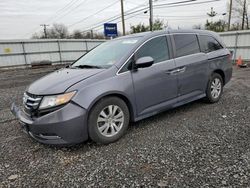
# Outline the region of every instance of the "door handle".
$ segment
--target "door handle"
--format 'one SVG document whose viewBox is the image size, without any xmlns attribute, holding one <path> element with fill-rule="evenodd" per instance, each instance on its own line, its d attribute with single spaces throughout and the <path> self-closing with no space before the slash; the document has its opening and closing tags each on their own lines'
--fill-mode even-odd
<svg viewBox="0 0 250 188">
<path fill-rule="evenodd" d="M 166 71 L 166 74 L 173 75 L 178 73 L 179 71 L 179 69 L 176 69 L 172 70 Z"/>
<path fill-rule="evenodd" d="M 179 73 L 182 73 L 186 71 L 186 67 L 183 67 L 179 68 Z"/>
<path fill-rule="evenodd" d="M 182 73 L 185 72 L 186 68 L 187 67 L 181 67 L 179 68 L 167 71 L 166 70 L 166 74 L 173 75 L 178 73 Z"/>
</svg>

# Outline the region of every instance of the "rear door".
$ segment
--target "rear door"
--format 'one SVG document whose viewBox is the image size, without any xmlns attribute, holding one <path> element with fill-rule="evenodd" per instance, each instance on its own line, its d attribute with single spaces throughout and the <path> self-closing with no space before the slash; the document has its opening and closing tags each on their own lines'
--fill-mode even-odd
<svg viewBox="0 0 250 188">
<path fill-rule="evenodd" d="M 196 34 L 191 34 L 174 34 L 172 38 L 175 46 L 175 61 L 177 70 L 178 88 L 178 95 L 180 100 L 187 100 L 191 99 L 196 96 L 203 94 L 205 90 L 207 81 L 207 72 L 208 68 L 207 59 L 205 53 L 201 52 L 197 36 Z"/>
<path fill-rule="evenodd" d="M 225 83 L 224 84 L 228 82 L 232 75 L 232 69 L 231 58 L 229 50 L 224 47 L 223 46 L 215 37 L 208 35 L 199 35 L 199 38 L 201 46 L 201 50 L 205 53 L 206 53 L 210 70 L 209 74 L 213 74 L 211 72 L 215 70 L 222 70 L 224 74 L 223 78 Z"/>
</svg>

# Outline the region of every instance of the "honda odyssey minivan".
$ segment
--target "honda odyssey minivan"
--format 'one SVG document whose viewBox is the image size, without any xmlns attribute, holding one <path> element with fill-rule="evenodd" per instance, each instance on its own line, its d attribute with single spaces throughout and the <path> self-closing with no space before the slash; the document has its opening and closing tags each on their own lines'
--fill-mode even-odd
<svg viewBox="0 0 250 188">
<path fill-rule="evenodd" d="M 23 96 L 23 105 L 19 107 L 13 103 L 10 109 L 19 120 L 26 133 L 39 142 L 47 144 L 71 144 L 83 142 L 89 138 L 98 143 L 107 144 L 115 141 L 122 137 L 127 129 L 130 122 L 143 119 L 168 109 L 176 107 L 204 97 L 210 103 L 216 103 L 221 97 L 224 85 L 230 80 L 232 73 L 231 55 L 217 34 L 213 32 L 197 30 L 170 30 L 166 31 L 148 32 L 126 36 L 105 42 L 95 48 L 65 68 L 53 72 L 37 80 L 28 87 Z"/>
</svg>

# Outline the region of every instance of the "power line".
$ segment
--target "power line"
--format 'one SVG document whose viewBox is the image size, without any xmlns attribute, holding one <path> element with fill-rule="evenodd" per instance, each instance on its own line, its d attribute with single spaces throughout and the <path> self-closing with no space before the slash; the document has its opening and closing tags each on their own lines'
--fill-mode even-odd
<svg viewBox="0 0 250 188">
<path fill-rule="evenodd" d="M 156 17 L 167 18 L 169 18 L 169 20 L 183 20 L 190 19 L 190 18 L 191 17 L 173 17 L 173 18 L 166 16 L 157 16 L 156 14 Z M 204 19 L 208 17 L 204 15 L 202 16 L 193 17 L 191 18 L 193 20 L 194 19 Z M 139 15 L 134 17 L 146 18 L 148 18 L 142 15 Z"/>
<path fill-rule="evenodd" d="M 103 25 L 103 23 L 110 22 L 120 18 L 121 17 L 119 13 L 118 15 L 113 16 L 107 19 L 101 20 L 103 21 L 97 22 L 97 23 L 92 25 L 92 27 L 93 27 L 99 24 Z M 125 12 L 125 14 L 132 13 L 131 11 L 133 11 L 137 9 L 139 10 L 137 11 L 143 10 L 141 8 L 140 10 L 137 8 L 139 8 L 145 4 L 144 2 L 143 4 L 141 4 L 133 8 L 132 8 Z M 147 8 L 146 6 L 144 9 Z"/>
<path fill-rule="evenodd" d="M 88 29 L 81 32 L 86 32 L 92 29 L 95 29 L 101 26 L 103 26 L 104 23 L 108 22 L 112 22 L 118 19 L 120 19 L 120 15 L 119 17 L 116 17 L 112 19 L 108 19 L 100 22 L 95 25 L 94 27 L 91 27 Z M 125 16 L 136 13 L 134 12 L 126 15 Z M 148 9 L 147 7 L 146 9 Z M 143 10 L 145 10 L 144 8 Z"/>
<path fill-rule="evenodd" d="M 125 20 L 127 20 L 131 18 L 133 18 L 141 14 L 141 12 L 136 14 L 135 14 L 129 17 L 126 17 Z M 121 20 L 118 21 L 114 23 L 116 23 L 116 24 L 121 22 Z M 102 29 L 101 27 L 100 29 L 96 29 L 98 30 Z M 99 26 L 100 27 L 103 25 Z"/>
<path fill-rule="evenodd" d="M 74 3 L 78 1 L 79 0 L 72 0 L 62 8 L 57 11 L 56 12 L 53 16 L 52 18 L 52 16 L 49 18 L 47 19 L 53 18 L 54 16 L 54 18 L 58 15 L 56 14 L 60 14 L 60 12 L 62 12 L 69 7 L 71 7 Z"/>
<path fill-rule="evenodd" d="M 97 28 L 101 26 L 103 26 L 104 23 L 108 22 L 112 22 L 116 20 L 121 18 L 121 16 L 119 15 L 115 16 L 114 16 L 110 18 L 103 20 L 95 24 L 91 27 L 88 27 L 90 28 L 83 31 L 81 32 L 83 33 L 93 29 Z M 133 14 L 139 11 L 143 11 L 148 9 L 148 7 L 144 8 L 143 8 L 136 11 L 130 12 L 124 15 L 126 16 L 132 14 Z"/>
<path fill-rule="evenodd" d="M 87 32 L 90 30 L 95 29 L 101 26 L 105 23 L 107 22 L 111 22 L 121 18 L 121 16 L 116 16 L 112 17 L 108 19 L 106 19 L 93 25 L 93 26 L 83 31 L 82 32 L 82 33 Z M 174 3 L 176 4 L 175 6 L 177 6 L 179 4 L 190 2 L 197 1 L 195 0 L 187 0 L 183 1 L 180 1 L 176 2 L 172 3 L 168 3 L 164 4 L 164 6 L 169 5 L 170 5 L 174 6 Z M 145 7 L 140 9 L 130 12 L 132 11 L 128 12 L 130 13 L 125 14 L 125 16 L 129 15 L 142 11 L 148 10 L 149 7 Z M 152 7 L 156 7 L 159 5 L 155 5 Z M 213 1 L 220 1 L 218 0 L 210 0 Z M 188 4 L 185 4 L 181 6 L 187 5 Z"/>
<path fill-rule="evenodd" d="M 81 0 L 73 0 L 71 1 L 62 8 L 57 11 L 53 17 L 51 17 L 44 22 L 48 22 L 51 23 L 53 22 L 61 19 L 70 13 L 74 10 L 74 11 L 78 8 L 83 4 L 87 1 L 86 0 L 82 0 L 84 1 L 82 2 L 76 6 L 73 6 Z M 30 34 L 31 33 L 36 31 L 39 27 L 37 27 L 37 28 L 33 30 L 33 31 L 29 33 Z M 28 35 L 28 33 L 26 34 L 25 35 L 25 36 Z M 51 19 L 52 18 L 54 19 Z"/>
<path fill-rule="evenodd" d="M 188 21 L 190 20 L 186 20 L 192 18 L 193 19 L 201 19 L 201 16 L 203 20 L 204 19 L 208 16 L 202 15 L 198 16 L 198 14 L 195 18 L 195 16 L 178 16 L 180 17 L 179 19 L 176 15 L 177 19 L 170 19 L 173 20 L 183 20 Z M 131 15 L 133 16 L 127 17 L 126 16 L 125 20 L 131 19 L 132 18 L 137 17 L 142 13 L 140 12 L 136 14 Z M 166 16 L 168 15 L 164 16 L 160 16 L 158 17 L 172 17 L 170 16 Z M 139 17 L 143 18 L 147 18 L 146 16 L 144 17 L 143 16 L 143 15 Z M 119 23 L 122 21 L 120 20 L 116 22 L 114 23 Z M 102 27 L 102 25 L 98 26 L 100 27 L 94 27 L 97 28 Z M 87 32 L 90 30 L 85 30 L 87 31 L 83 31 L 83 32 Z M 99 29 L 97 29 L 97 31 L 101 29 L 103 29 L 101 28 Z M 189 17 L 186 19 L 185 18 L 185 17 Z M 155 16 L 157 17 L 159 16 L 157 15 Z M 180 18 L 183 17 L 183 19 Z M 174 17 L 176 16 L 172 16 L 173 17 Z"/>
<path fill-rule="evenodd" d="M 160 6 L 171 5 L 179 4 L 193 2 L 198 0 L 186 0 L 184 1 L 180 1 L 169 3 L 159 4 L 155 4 L 154 7 Z"/>
<path fill-rule="evenodd" d="M 111 7 L 117 3 L 119 2 L 119 0 L 115 2 L 111 4 L 110 4 L 102 9 L 101 9 L 94 13 L 76 22 L 72 24 L 68 25 L 68 27 L 71 27 L 84 21 L 88 19 L 89 18 L 90 18 L 103 11 Z"/>
<path fill-rule="evenodd" d="M 46 23 L 52 19 L 50 18 L 54 18 L 58 16 L 58 14 L 60 14 L 66 9 L 70 7 L 72 6 L 70 5 L 72 5 L 76 2 L 80 0 L 71 0 L 70 2 L 66 4 L 66 5 L 55 12 L 56 13 L 52 15 L 54 16 L 51 16 L 47 19 L 44 21 Z M 40 26 L 36 26 L 38 27 L 34 27 L 36 28 L 32 30 L 24 35 L 25 36 L 27 36 L 29 33 L 29 35 L 34 32 L 40 28 Z"/>
<path fill-rule="evenodd" d="M 168 6 L 168 4 L 164 4 L 156 5 L 153 7 L 157 9 L 165 8 L 165 6 L 169 7 L 173 7 L 186 6 L 200 4 L 204 4 L 212 2 L 216 2 L 217 1 L 218 2 L 222 0 L 208 0 L 210 1 L 206 1 L 198 2 L 190 3 L 179 5 L 174 5 Z M 195 0 L 191 0 L 189 1 L 193 1 Z"/>
<path fill-rule="evenodd" d="M 82 0 L 84 1 L 82 2 L 76 6 L 74 7 L 72 7 L 75 3 L 79 2 L 81 0 L 76 0 L 74 4 L 73 3 L 71 7 L 66 13 L 55 19 L 52 21 L 56 21 L 61 19 L 73 11 L 74 11 L 78 8 L 83 4 L 87 1 L 86 0 Z"/>
</svg>

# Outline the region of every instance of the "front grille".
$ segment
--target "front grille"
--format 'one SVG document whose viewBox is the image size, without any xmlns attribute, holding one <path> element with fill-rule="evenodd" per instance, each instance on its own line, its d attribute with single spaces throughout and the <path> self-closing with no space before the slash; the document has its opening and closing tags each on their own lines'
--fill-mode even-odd
<svg viewBox="0 0 250 188">
<path fill-rule="evenodd" d="M 42 96 L 40 96 L 28 93 L 29 92 L 25 92 L 23 98 L 24 111 L 29 115 L 31 116 L 36 112 L 37 112 L 39 105 L 42 99 Z"/>
</svg>

